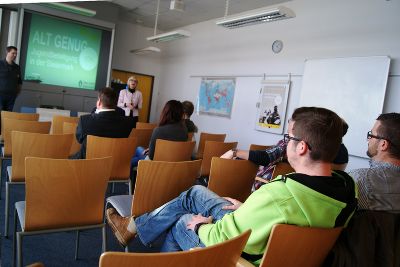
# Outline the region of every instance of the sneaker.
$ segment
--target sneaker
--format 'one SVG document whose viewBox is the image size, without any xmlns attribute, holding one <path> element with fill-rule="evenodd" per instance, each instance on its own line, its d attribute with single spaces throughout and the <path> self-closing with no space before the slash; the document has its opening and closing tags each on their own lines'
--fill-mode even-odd
<svg viewBox="0 0 400 267">
<path fill-rule="evenodd" d="M 114 233 L 114 234 L 121 245 L 125 247 L 128 246 L 129 241 L 135 237 L 136 233 L 136 226 L 135 228 L 133 217 L 123 217 L 119 215 L 117 211 L 113 208 L 109 208 L 108 210 L 107 208 L 106 215 L 107 221 L 109 225 L 112 229 Z M 128 229 L 129 226 L 129 231 Z"/>
</svg>

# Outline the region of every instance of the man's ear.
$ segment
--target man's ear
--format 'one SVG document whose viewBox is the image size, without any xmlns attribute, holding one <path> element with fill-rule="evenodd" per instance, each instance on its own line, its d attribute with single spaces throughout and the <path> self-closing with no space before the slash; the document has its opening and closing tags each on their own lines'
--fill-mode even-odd
<svg viewBox="0 0 400 267">
<path fill-rule="evenodd" d="M 298 143 L 296 147 L 296 149 L 300 155 L 303 155 L 309 150 L 307 144 L 306 145 L 305 141 L 302 141 L 298 142 Z"/>
<path fill-rule="evenodd" d="M 388 140 L 384 139 L 381 139 L 381 142 L 379 144 L 379 148 L 383 151 L 387 151 L 389 149 L 389 145 L 390 145 Z"/>
</svg>

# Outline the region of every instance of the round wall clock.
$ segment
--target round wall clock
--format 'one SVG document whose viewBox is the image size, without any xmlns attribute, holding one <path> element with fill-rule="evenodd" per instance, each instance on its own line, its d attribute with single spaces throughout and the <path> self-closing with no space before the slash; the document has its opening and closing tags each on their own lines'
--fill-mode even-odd
<svg viewBox="0 0 400 267">
<path fill-rule="evenodd" d="M 283 47 L 283 42 L 280 40 L 275 40 L 272 45 L 272 50 L 274 53 L 278 53 L 282 51 Z"/>
</svg>

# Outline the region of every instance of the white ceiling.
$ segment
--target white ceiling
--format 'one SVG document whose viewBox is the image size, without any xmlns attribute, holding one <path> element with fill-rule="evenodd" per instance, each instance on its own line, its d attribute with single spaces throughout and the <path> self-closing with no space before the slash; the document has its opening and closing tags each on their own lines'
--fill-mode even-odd
<svg viewBox="0 0 400 267">
<path fill-rule="evenodd" d="M 171 0 L 160 0 L 158 23 L 157 29 L 164 31 L 170 30 L 183 27 L 192 24 L 212 19 L 223 17 L 225 15 L 226 5 L 226 0 L 184 0 L 185 9 L 184 12 L 175 10 L 169 10 Z M 120 19 L 130 22 L 140 24 L 144 26 L 153 28 L 155 23 L 155 17 L 157 4 L 157 0 L 111 0 L 110 2 L 120 5 L 122 10 Z M 229 4 L 228 15 L 242 12 L 267 6 L 274 5 L 289 1 L 287 0 L 228 0 Z"/>
</svg>

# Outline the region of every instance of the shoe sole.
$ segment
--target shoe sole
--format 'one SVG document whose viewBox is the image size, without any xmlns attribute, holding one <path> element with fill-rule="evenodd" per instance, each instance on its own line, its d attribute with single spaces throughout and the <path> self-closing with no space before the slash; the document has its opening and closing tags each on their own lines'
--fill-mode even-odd
<svg viewBox="0 0 400 267">
<path fill-rule="evenodd" d="M 106 212 L 106 216 L 108 224 L 111 228 L 112 229 L 115 236 L 120 244 L 121 245 L 124 247 L 127 247 L 127 245 L 124 239 L 120 233 L 119 232 L 116 226 L 112 221 L 110 217 L 110 215 L 108 211 Z"/>
</svg>

